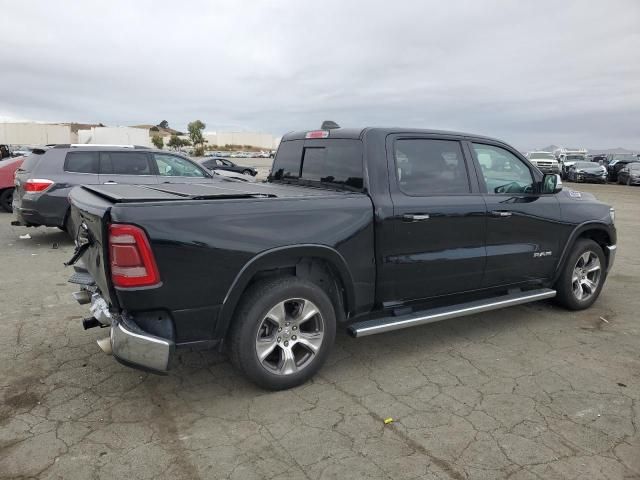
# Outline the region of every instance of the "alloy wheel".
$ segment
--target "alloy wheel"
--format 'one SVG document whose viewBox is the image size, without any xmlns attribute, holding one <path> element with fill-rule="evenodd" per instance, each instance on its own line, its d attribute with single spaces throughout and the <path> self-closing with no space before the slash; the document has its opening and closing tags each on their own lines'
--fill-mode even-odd
<svg viewBox="0 0 640 480">
<path fill-rule="evenodd" d="M 279 375 L 290 375 L 298 372 L 308 366 L 320 350 L 324 337 L 325 327 L 324 320 L 317 306 L 307 299 L 297 298 L 280 302 L 270 309 L 260 323 L 256 337 L 255 345 L 257 357 L 262 367 L 272 373 Z"/>
<path fill-rule="evenodd" d="M 597 254 L 589 250 L 581 254 L 574 267 L 572 275 L 572 288 L 575 298 L 580 301 L 586 301 L 596 292 L 601 278 L 601 267 L 600 260 Z"/>
</svg>

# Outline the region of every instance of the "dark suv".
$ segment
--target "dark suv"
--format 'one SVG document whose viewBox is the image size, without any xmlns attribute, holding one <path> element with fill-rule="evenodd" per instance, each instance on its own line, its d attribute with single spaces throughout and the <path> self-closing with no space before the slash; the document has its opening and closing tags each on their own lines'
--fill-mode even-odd
<svg viewBox="0 0 640 480">
<path fill-rule="evenodd" d="M 142 147 L 125 146 L 71 145 L 59 145 L 46 149 L 35 149 L 16 172 L 13 208 L 16 218 L 15 224 L 30 226 L 55 226 L 69 231 L 69 203 L 67 198 L 70 191 L 75 185 L 117 184 L 136 184 L 153 185 L 169 183 L 200 183 L 213 181 L 210 173 L 190 159 L 174 153 Z"/>
</svg>

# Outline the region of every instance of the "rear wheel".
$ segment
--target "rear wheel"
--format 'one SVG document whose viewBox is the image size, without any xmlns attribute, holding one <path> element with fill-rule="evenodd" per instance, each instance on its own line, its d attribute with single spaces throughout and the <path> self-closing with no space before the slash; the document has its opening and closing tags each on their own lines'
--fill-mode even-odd
<svg viewBox="0 0 640 480">
<path fill-rule="evenodd" d="M 565 307 L 572 310 L 581 310 L 590 307 L 597 299 L 603 286 L 606 276 L 605 270 L 606 266 L 606 259 L 601 247 L 594 241 L 589 239 L 580 239 L 576 243 L 565 264 L 564 269 L 556 285 L 558 302 Z"/>
<path fill-rule="evenodd" d="M 6 211 L 10 213 L 12 212 L 12 204 L 14 188 L 9 188 L 4 190 L 0 194 L 0 207 Z"/>
<path fill-rule="evenodd" d="M 248 169 L 247 169 L 242 172 L 244 175 L 248 175 L 250 176 L 252 175 L 252 171 Z"/>
<path fill-rule="evenodd" d="M 235 367 L 257 385 L 270 390 L 286 389 L 302 384 L 314 375 L 326 360 L 335 338 L 335 314 L 332 303 L 326 293 L 313 283 L 294 277 L 282 277 L 257 283 L 246 292 L 235 314 L 229 337 L 230 358 Z"/>
</svg>

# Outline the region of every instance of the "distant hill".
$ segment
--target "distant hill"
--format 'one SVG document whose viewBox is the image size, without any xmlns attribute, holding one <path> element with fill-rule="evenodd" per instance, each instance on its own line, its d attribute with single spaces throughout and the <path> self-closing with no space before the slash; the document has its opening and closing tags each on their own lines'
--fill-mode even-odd
<svg viewBox="0 0 640 480">
<path fill-rule="evenodd" d="M 169 128 L 163 128 L 159 126 L 155 125 L 145 124 L 140 125 L 135 125 L 131 127 L 136 128 L 145 129 L 149 130 L 151 135 L 158 134 L 162 136 L 167 136 L 176 135 L 180 136 L 185 134 L 175 129 Z"/>
<path fill-rule="evenodd" d="M 638 153 L 634 151 L 620 147 L 615 148 L 604 149 L 592 148 L 587 148 L 588 153 L 595 154 L 600 153 L 607 154 L 612 153 L 610 154 L 621 153 Z M 552 144 L 538 150 L 542 151 L 547 151 L 552 152 L 560 147 Z"/>
</svg>

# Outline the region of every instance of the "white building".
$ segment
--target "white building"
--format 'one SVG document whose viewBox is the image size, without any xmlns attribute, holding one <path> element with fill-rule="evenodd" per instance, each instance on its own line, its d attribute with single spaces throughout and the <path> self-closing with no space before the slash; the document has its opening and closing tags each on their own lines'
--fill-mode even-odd
<svg viewBox="0 0 640 480">
<path fill-rule="evenodd" d="M 22 122 L 20 123 L 0 123 L 0 144 L 27 145 L 42 145 L 58 143 L 64 144 L 77 143 L 77 135 L 72 129 L 71 125 L 59 124 L 45 124 L 30 122 Z"/>
<path fill-rule="evenodd" d="M 131 127 L 93 127 L 88 130 L 79 130 L 77 143 L 90 144 L 126 145 L 152 146 L 151 139 L 149 131 L 144 129 Z"/>
</svg>

